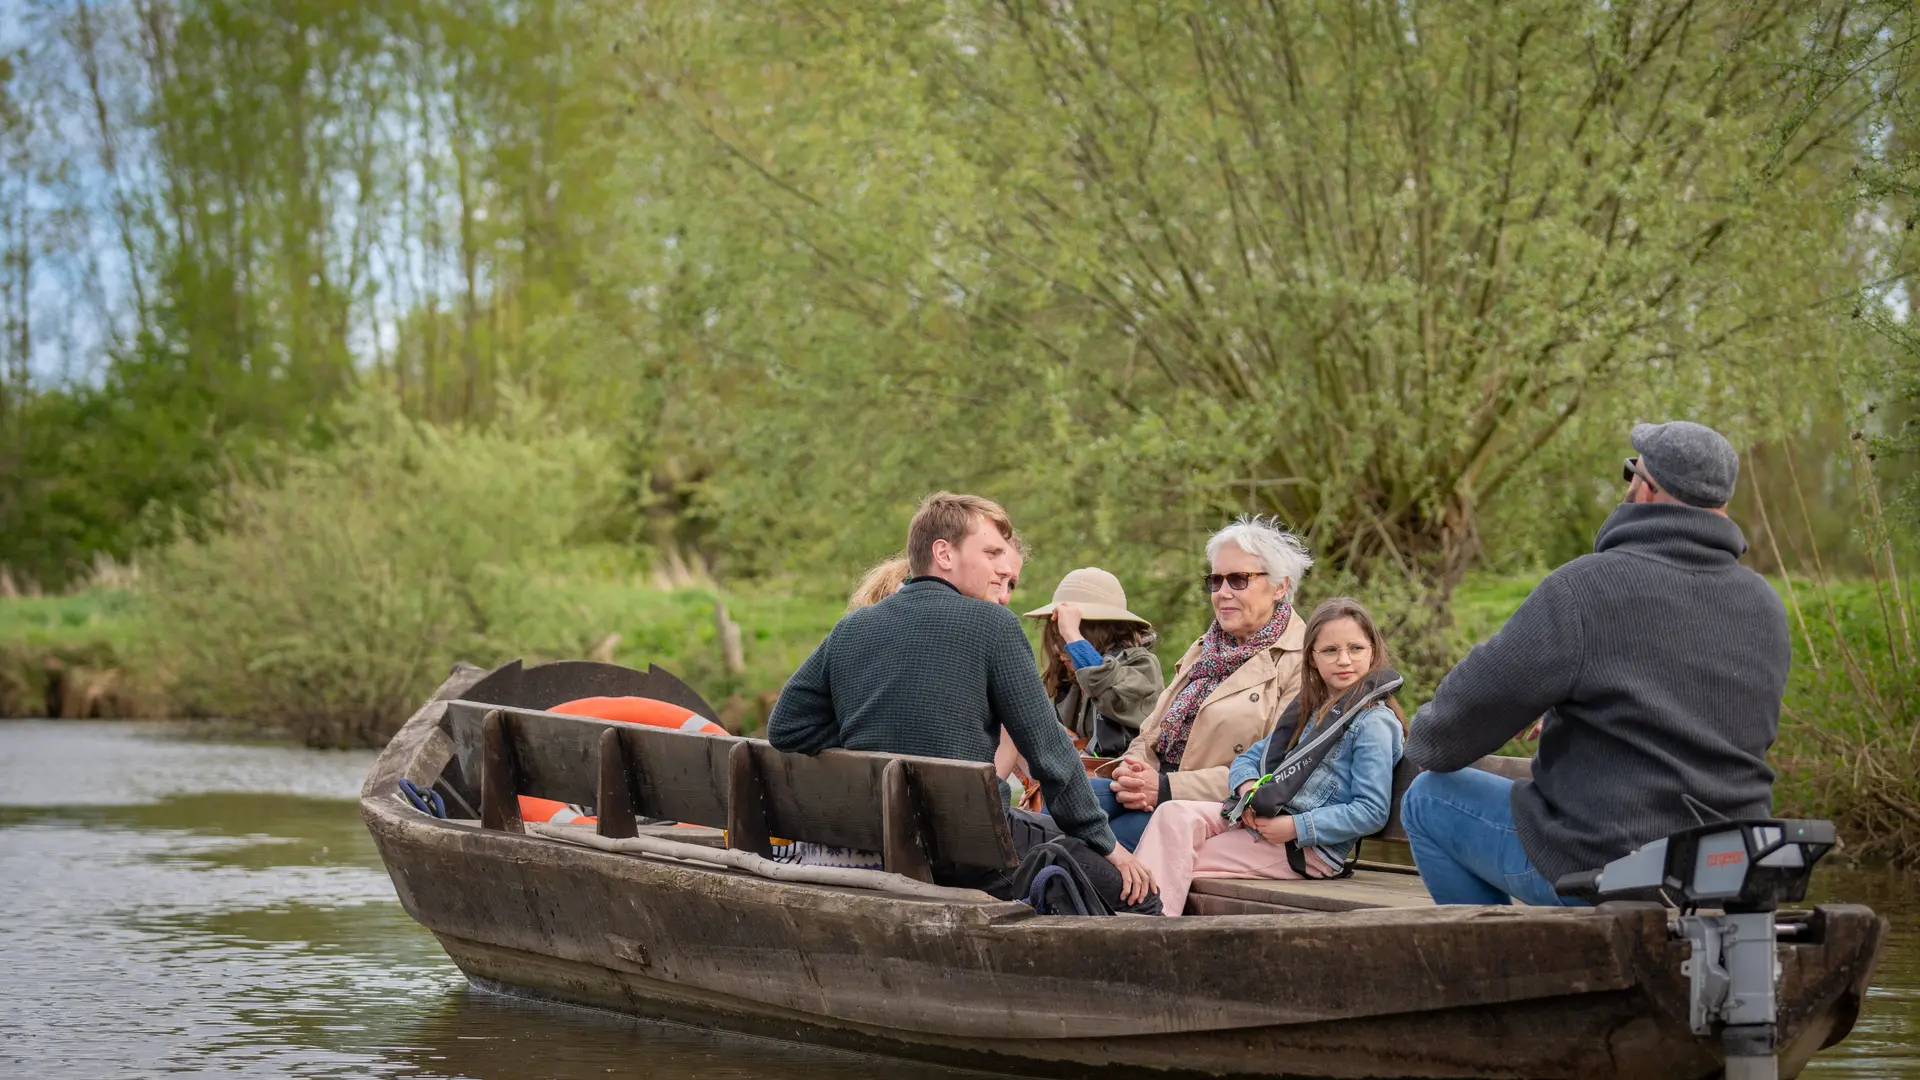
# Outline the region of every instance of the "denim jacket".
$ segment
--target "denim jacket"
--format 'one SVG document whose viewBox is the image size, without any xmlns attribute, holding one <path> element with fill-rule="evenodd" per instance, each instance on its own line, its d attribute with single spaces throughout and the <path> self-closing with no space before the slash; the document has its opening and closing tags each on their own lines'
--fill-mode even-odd
<svg viewBox="0 0 1920 1080">
<path fill-rule="evenodd" d="M 1342 862 L 1351 856 L 1356 840 L 1381 830 L 1388 822 L 1394 770 L 1402 754 L 1404 742 L 1402 724 L 1390 708 L 1379 703 L 1354 718 L 1339 743 L 1316 768 L 1286 807 L 1295 819 L 1300 847 L 1319 847 Z M 1237 791 L 1244 782 L 1260 777 L 1270 736 L 1250 746 L 1233 761 L 1229 776 L 1230 790 Z M 1317 722 L 1301 734 L 1303 741 L 1311 736 Z"/>
</svg>

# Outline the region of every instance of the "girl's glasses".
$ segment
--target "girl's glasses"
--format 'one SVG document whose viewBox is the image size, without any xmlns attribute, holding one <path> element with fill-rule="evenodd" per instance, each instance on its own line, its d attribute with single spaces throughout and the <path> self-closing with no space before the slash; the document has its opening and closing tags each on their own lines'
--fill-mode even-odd
<svg viewBox="0 0 1920 1080">
<path fill-rule="evenodd" d="M 1370 644 L 1360 643 L 1349 646 L 1332 645 L 1320 647 L 1315 650 L 1318 656 L 1329 661 L 1335 660 L 1344 654 L 1350 655 L 1357 658 L 1367 655 L 1371 650 Z"/>
<path fill-rule="evenodd" d="M 1239 592 L 1247 589 L 1253 577 L 1270 576 L 1264 572 L 1236 572 L 1225 574 L 1209 574 L 1204 576 L 1203 582 L 1206 593 L 1210 595 L 1219 591 L 1224 584 L 1234 592 Z"/>
</svg>

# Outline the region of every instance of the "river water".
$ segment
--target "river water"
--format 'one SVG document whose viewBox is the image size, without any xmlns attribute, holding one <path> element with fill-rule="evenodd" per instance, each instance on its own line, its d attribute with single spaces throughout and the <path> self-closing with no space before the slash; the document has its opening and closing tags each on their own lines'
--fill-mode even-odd
<svg viewBox="0 0 1920 1080">
<path fill-rule="evenodd" d="M 643 1076 L 661 1080 L 951 1078 L 979 1075 L 717 1034 L 495 996 L 469 988 L 432 937 L 402 912 L 353 802 L 373 755 L 188 740 L 164 724 L 0 721 L 0 1037 L 0 1076 L 98 1079 L 174 1074 L 279 1077 L 469 1077 L 485 1080 Z M 1818 881 L 1823 895 L 1870 904 L 1893 917 L 1896 928 L 1865 1015 L 1848 1042 L 1821 1055 L 1803 1077 L 1920 1077 L 1920 877 L 1838 870 Z"/>
</svg>

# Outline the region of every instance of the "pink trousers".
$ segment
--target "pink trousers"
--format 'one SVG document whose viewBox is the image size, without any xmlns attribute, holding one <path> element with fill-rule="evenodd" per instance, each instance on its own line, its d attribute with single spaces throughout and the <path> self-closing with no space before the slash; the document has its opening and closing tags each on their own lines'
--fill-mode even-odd
<svg viewBox="0 0 1920 1080">
<path fill-rule="evenodd" d="M 1212 801 L 1170 801 L 1157 806 L 1134 853 L 1152 873 L 1159 890 L 1163 914 L 1174 918 L 1182 914 L 1192 880 L 1199 878 L 1240 878 L 1299 879 L 1287 861 L 1284 847 L 1270 843 L 1251 830 L 1229 826 L 1219 814 L 1220 804 Z"/>
</svg>

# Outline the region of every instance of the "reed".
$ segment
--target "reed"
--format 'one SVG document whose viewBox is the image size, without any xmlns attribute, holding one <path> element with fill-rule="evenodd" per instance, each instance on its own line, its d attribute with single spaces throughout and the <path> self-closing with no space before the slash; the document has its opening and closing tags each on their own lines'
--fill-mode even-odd
<svg viewBox="0 0 1920 1080">
<path fill-rule="evenodd" d="M 1871 456 L 1856 442 L 1851 462 L 1852 480 L 1860 492 L 1857 532 L 1870 569 L 1866 580 L 1840 580 L 1831 575 L 1814 536 L 1800 476 L 1791 453 L 1786 455 L 1793 504 L 1786 507 L 1759 505 L 1763 531 L 1781 569 L 1780 587 L 1796 638 L 1795 667 L 1786 698 L 1774 759 L 1780 775 L 1775 795 L 1778 812 L 1834 819 L 1852 857 L 1920 866 L 1920 599 L 1913 570 L 1912 540 L 1884 510 Z M 1801 550 L 1791 524 L 1797 519 L 1807 543 Z"/>
</svg>

